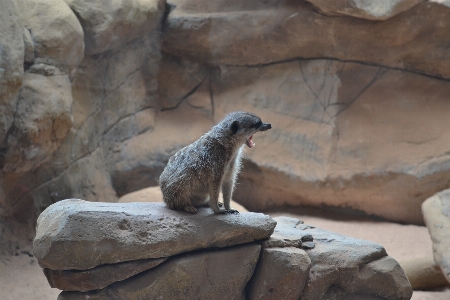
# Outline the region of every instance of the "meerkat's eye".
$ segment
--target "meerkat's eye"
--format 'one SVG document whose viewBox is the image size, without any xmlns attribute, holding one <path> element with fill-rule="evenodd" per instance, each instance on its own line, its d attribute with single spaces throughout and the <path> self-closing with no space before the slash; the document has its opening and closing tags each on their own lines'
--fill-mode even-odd
<svg viewBox="0 0 450 300">
<path fill-rule="evenodd" d="M 234 121 L 231 126 L 231 130 L 233 134 L 236 134 L 239 129 L 239 123 L 238 121 Z"/>
</svg>

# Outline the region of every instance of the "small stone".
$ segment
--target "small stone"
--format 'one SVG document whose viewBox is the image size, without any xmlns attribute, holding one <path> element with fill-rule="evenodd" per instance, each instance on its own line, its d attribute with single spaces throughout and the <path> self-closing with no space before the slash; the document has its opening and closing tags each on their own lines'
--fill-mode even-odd
<svg viewBox="0 0 450 300">
<path fill-rule="evenodd" d="M 297 226 L 303 224 L 303 221 L 293 218 L 286 217 L 282 217 L 282 222 L 278 223 L 275 228 L 274 232 L 269 239 L 262 242 L 261 244 L 263 248 L 284 247 L 291 247 L 302 248 L 303 241 L 308 242 L 314 241 L 312 235 L 305 232 L 297 229 Z M 314 247 L 314 243 L 308 243 L 307 248 Z"/>
<path fill-rule="evenodd" d="M 313 249 L 315 247 L 315 243 L 313 242 L 303 242 L 301 248 L 304 249 Z"/>
</svg>

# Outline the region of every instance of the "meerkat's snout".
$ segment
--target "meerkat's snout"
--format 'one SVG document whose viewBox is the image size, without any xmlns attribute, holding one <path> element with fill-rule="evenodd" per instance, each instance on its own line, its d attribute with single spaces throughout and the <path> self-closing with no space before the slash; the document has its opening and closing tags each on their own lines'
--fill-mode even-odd
<svg viewBox="0 0 450 300">
<path fill-rule="evenodd" d="M 272 128 L 270 123 L 263 123 L 260 128 L 260 131 L 266 131 Z"/>
</svg>

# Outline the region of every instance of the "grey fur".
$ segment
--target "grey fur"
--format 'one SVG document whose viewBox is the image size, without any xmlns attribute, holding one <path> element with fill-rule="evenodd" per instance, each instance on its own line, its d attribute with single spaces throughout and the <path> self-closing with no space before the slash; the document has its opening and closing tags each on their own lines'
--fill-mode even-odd
<svg viewBox="0 0 450 300">
<path fill-rule="evenodd" d="M 245 143 L 249 148 L 254 145 L 251 139 L 254 133 L 271 129 L 271 124 L 263 123 L 259 117 L 253 114 L 244 112 L 233 112 L 228 115 L 208 132 L 196 141 L 180 150 L 172 156 L 160 177 L 159 182 L 163 195 L 164 200 L 170 209 L 183 210 L 189 213 L 197 213 L 196 207 L 203 206 L 208 203 L 216 214 L 225 213 L 239 213 L 230 207 L 230 201 L 235 185 L 236 179 L 241 167 L 241 154 Z M 224 208 L 220 206 L 218 202 L 220 190 L 222 190 L 224 202 Z"/>
</svg>

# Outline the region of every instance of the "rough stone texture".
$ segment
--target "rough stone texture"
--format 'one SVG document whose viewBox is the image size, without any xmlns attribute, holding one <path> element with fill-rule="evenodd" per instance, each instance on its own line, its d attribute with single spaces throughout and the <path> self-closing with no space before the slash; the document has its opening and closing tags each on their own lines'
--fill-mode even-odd
<svg viewBox="0 0 450 300">
<path fill-rule="evenodd" d="M 19 5 L 25 27 L 29 30 L 32 39 L 35 56 L 35 63 L 42 63 L 58 67 L 69 75 L 80 63 L 84 56 L 84 37 L 83 30 L 79 21 L 73 12 L 63 0 L 22 0 L 17 2 Z"/>
<path fill-rule="evenodd" d="M 3 182 L 10 192 L 4 195 L 5 201 L 9 201 L 6 209 L 11 211 L 17 207 L 27 207 L 26 212 L 30 215 L 34 210 L 38 214 L 54 202 L 64 199 L 76 197 L 92 201 L 105 201 L 112 202 L 117 200 L 118 188 L 112 177 L 119 163 L 123 161 L 118 151 L 129 138 L 152 130 L 156 111 L 154 107 L 156 86 L 155 81 L 160 56 L 158 43 L 160 37 L 156 28 L 140 39 L 132 41 L 116 50 L 95 57 L 89 56 L 85 57 L 71 81 L 73 125 L 59 148 L 49 160 L 25 173 L 5 173 Z M 144 187 L 152 184 L 146 181 Z M 162 10 L 158 17 L 162 19 Z"/>
<path fill-rule="evenodd" d="M 278 239 L 284 237 L 289 241 L 312 235 L 316 244 L 314 249 L 303 250 L 296 247 L 279 247 L 263 248 L 254 242 L 254 230 L 262 220 L 266 222 L 258 227 L 268 226 L 270 218 L 250 213 L 253 219 L 243 223 L 240 240 L 215 230 L 211 224 L 220 225 L 222 230 L 230 232 L 229 224 L 237 222 L 233 215 L 220 216 L 204 214 L 205 209 L 200 212 L 201 219 L 179 211 L 175 214 L 158 203 L 130 203 L 126 204 L 90 203 L 80 200 L 72 199 L 58 202 L 43 212 L 38 221 L 38 235 L 35 241 L 34 250 L 40 264 L 60 268 L 56 270 L 45 269 L 44 273 L 53 287 L 74 291 L 61 293 L 58 299 L 154 299 L 159 297 L 170 299 L 216 299 L 225 295 L 227 299 L 339 299 L 410 299 L 412 295 L 411 286 L 403 270 L 395 260 L 387 255 L 383 247 L 378 244 L 337 234 L 306 225 L 296 218 L 278 217 Z M 158 256 L 158 251 L 170 257 L 165 262 L 150 260 L 136 261 L 137 255 L 125 257 L 122 252 L 123 246 L 113 241 L 118 230 L 122 241 L 126 241 L 127 251 L 132 252 L 137 249 L 146 256 Z M 88 268 L 100 261 L 110 260 L 113 255 L 116 261 L 131 260 L 113 265 L 103 265 L 87 270 L 60 270 L 78 260 L 76 267 Z M 59 247 L 54 247 L 56 238 L 52 241 L 44 239 L 41 233 L 44 229 L 55 237 L 66 237 Z M 104 237 L 109 232 L 109 239 L 107 243 L 94 232 L 97 227 L 102 229 Z M 71 226 L 60 215 L 64 214 L 72 221 L 83 226 L 73 226 L 71 233 L 67 228 Z M 146 225 L 140 227 L 140 239 L 135 239 L 133 229 L 137 229 L 139 220 Z M 180 227 L 166 219 L 171 216 L 185 222 Z M 41 254 L 46 251 L 58 259 L 59 266 L 48 256 L 43 259 Z M 87 234 L 85 228 L 91 228 L 89 235 L 95 241 L 79 240 Z M 73 207 L 82 205 L 91 208 L 72 213 Z M 110 218 L 109 225 L 100 220 L 105 213 Z M 198 234 L 190 235 L 185 229 L 194 228 Z M 199 248 L 197 235 L 204 240 Z M 152 239 L 157 247 L 147 247 Z M 113 223 L 120 211 L 119 222 Z M 97 254 L 97 248 L 102 248 L 102 252 Z M 114 249 L 114 254 L 109 253 L 108 249 Z M 88 250 L 81 249 L 80 243 Z M 213 235 L 213 243 L 208 235 Z M 226 247 L 219 250 L 213 247 Z M 244 240 L 245 245 L 238 245 Z M 94 257 L 94 264 L 89 262 Z"/>
<path fill-rule="evenodd" d="M 314 299 L 346 299 L 355 296 L 359 299 L 373 299 L 377 297 L 388 299 L 410 299 L 412 295 L 411 286 L 404 272 L 396 261 L 387 255 L 385 250 L 381 245 L 368 241 L 360 240 L 323 230 L 304 224 L 298 223 L 295 227 L 300 236 L 307 234 L 314 236 L 315 248 L 306 251 L 311 261 L 311 265 L 308 280 L 302 294 L 301 300 Z M 282 217 L 276 217 L 277 226 L 292 226 L 294 218 Z"/>
<path fill-rule="evenodd" d="M 377 1 L 355 0 L 340 0 L 336 1 L 316 0 L 306 0 L 309 2 L 321 10 L 320 11 L 329 15 L 346 15 L 359 18 L 373 20 L 385 20 L 410 9 L 420 3 L 425 2 L 425 0 L 385 0 Z"/>
<path fill-rule="evenodd" d="M 71 197 L 78 197 L 93 201 L 116 201 L 118 192 L 111 177 L 122 158 L 116 155 L 121 143 L 131 137 L 153 129 L 155 114 L 156 77 L 160 57 L 160 25 L 165 8 L 162 1 L 116 1 L 112 7 L 114 16 L 100 13 L 96 8 L 106 3 L 85 3 L 83 8 L 76 5 L 81 11 L 92 9 L 93 15 L 103 17 L 102 30 L 109 33 L 109 42 L 101 46 L 106 53 L 94 56 L 84 56 L 84 39 L 91 41 L 85 34 L 86 26 L 63 0 L 17 1 L 2 1 L 0 33 L 0 71 L 0 116 L 0 230 L 2 243 L 9 244 L 15 231 L 22 233 L 23 222 L 27 223 L 31 235 L 38 214 L 54 202 Z M 13 249 L 14 245 L 0 249 Z M 105 42 L 105 35 L 98 36 Z M 5 231 L 4 226 L 12 227 Z"/>
<path fill-rule="evenodd" d="M 413 293 L 411 285 L 404 271 L 396 260 L 388 256 L 369 262 L 359 270 L 359 277 L 355 285 L 352 289 L 356 287 L 356 293 L 373 295 L 387 299 L 410 299 Z M 348 296 L 354 292 L 349 292 L 348 288 L 344 288 Z M 347 278 L 341 281 L 342 285 L 346 285 Z"/>
<path fill-rule="evenodd" d="M 449 8 L 436 3 L 422 2 L 399 15 L 382 22 L 345 17 L 339 18 L 331 17 L 318 13 L 314 7 L 305 1 L 202 1 L 173 0 L 169 2 L 175 6 L 169 15 L 163 37 L 163 50 L 175 56 L 188 58 L 213 65 L 238 65 L 243 66 L 267 64 L 299 58 L 312 58 L 325 57 L 348 61 L 357 61 L 406 70 L 412 70 L 436 76 L 450 78 L 450 56 L 447 50 L 447 35 L 450 25 L 448 17 Z M 414 29 L 409 25 L 414 23 Z"/>
<path fill-rule="evenodd" d="M 152 259 L 136 260 L 114 264 L 103 265 L 87 270 L 76 271 L 74 270 L 53 270 L 45 268 L 43 270 L 51 287 L 66 291 L 78 291 L 85 292 L 104 288 L 111 284 L 128 278 L 146 270 L 153 268 L 164 262 L 168 258 L 160 258 L 156 259 Z"/>
<path fill-rule="evenodd" d="M 74 199 L 68 199 L 52 205 L 45 210 L 38 218 L 37 231 L 33 246 L 35 255 L 42 267 L 57 270 L 66 270 L 71 269 L 84 270 L 100 265 L 139 259 L 167 257 L 190 251 L 208 248 L 231 246 L 268 238 L 273 232 L 276 222 L 267 215 L 252 213 L 242 213 L 238 215 L 215 215 L 210 208 L 201 209 L 198 214 L 192 215 L 183 212 L 168 210 L 163 203 L 96 203 Z"/>
<path fill-rule="evenodd" d="M 15 1 L 9 1 L 5 0 L 0 11 L 0 45 L 1 49 L 0 54 L 0 141 L 4 140 L 9 129 L 13 122 L 14 111 L 18 94 L 23 78 L 24 45 L 23 36 L 23 22 L 19 14 L 19 9 Z M 3 152 L 0 155 L 0 168 L 3 163 Z M 1 141 L 0 147 L 3 148 L 4 146 Z M 2 197 L 0 189 L 0 200 Z M 2 209 L 1 204 L 0 211 Z"/>
<path fill-rule="evenodd" d="M 161 0 L 149 0 L 145 1 L 123 0 L 118 1 L 110 0 L 106 1 L 92 0 L 64 0 L 78 15 L 83 26 L 84 32 L 86 36 L 86 53 L 90 55 L 107 51 L 118 47 L 125 44 L 130 41 L 142 36 L 159 25 L 161 14 L 164 9 L 165 1 Z"/>
<path fill-rule="evenodd" d="M 72 113 L 72 96 L 69 76 L 62 73 L 55 67 L 47 67 L 54 73 L 50 76 L 27 72 L 24 77 L 24 81 L 19 96 L 16 111 L 17 115 L 14 122 L 12 131 L 8 138 L 9 150 L 5 160 L 5 164 L 3 170 L 7 172 L 22 173 L 34 169 L 51 158 L 55 152 L 61 145 L 72 125 L 73 120 Z"/>
<path fill-rule="evenodd" d="M 286 248 L 277 248 L 263 249 L 260 256 L 256 270 L 248 289 L 248 299 L 282 299 L 286 300 L 290 299 L 295 300 L 299 300 L 305 285 L 311 264 L 311 261 L 305 251 L 297 248 L 288 247 Z"/>
<path fill-rule="evenodd" d="M 156 299 L 160 298 L 165 299 L 217 299 L 218 295 L 227 299 L 245 299 L 245 286 L 252 276 L 258 260 L 260 249 L 260 245 L 244 245 L 211 252 L 203 252 L 178 256 L 170 259 L 156 268 L 142 273 L 127 280 L 117 283 L 97 292 L 82 293 L 78 292 L 63 292 L 59 295 L 58 300 L 72 300 L 89 298 L 90 300 L 111 299 Z"/>
<path fill-rule="evenodd" d="M 118 199 L 118 203 L 142 202 L 163 202 L 163 198 L 161 190 L 159 187 L 152 187 L 140 190 L 125 195 Z M 235 209 L 240 212 L 249 212 L 244 207 L 235 201 L 231 200 L 231 208 Z M 219 202 L 223 202 L 223 196 L 220 192 L 219 198 Z"/>
<path fill-rule="evenodd" d="M 433 257 L 430 256 L 406 261 L 401 261 L 400 264 L 402 268 L 405 272 L 411 285 L 413 290 L 430 290 L 447 286 L 449 283 L 446 279 L 442 273 L 440 269 L 436 264 Z"/>
<path fill-rule="evenodd" d="M 269 239 L 262 241 L 261 244 L 263 248 L 284 247 L 291 247 L 302 248 L 306 244 L 308 249 L 314 247 L 313 236 L 310 234 L 303 231 L 298 231 L 298 225 L 304 224 L 304 222 L 295 218 L 283 217 L 282 222 L 278 223 Z"/>
<path fill-rule="evenodd" d="M 447 189 L 436 194 L 425 201 L 422 205 L 422 210 L 425 222 L 430 233 L 433 244 L 434 259 L 437 266 L 439 266 L 447 281 L 450 283 L 450 255 L 449 251 L 450 247 L 450 238 L 449 234 L 450 228 L 450 189 Z"/>
</svg>

